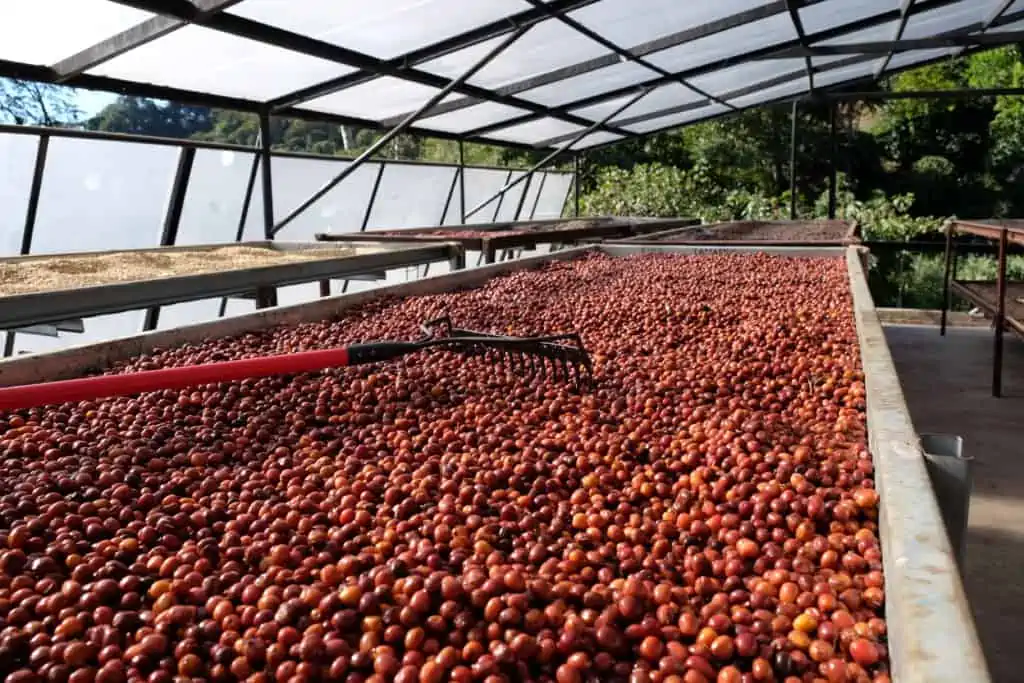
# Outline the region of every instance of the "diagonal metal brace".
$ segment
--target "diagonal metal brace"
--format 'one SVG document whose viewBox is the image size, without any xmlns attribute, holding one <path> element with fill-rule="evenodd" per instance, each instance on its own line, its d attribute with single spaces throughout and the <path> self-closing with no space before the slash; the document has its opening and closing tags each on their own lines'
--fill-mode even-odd
<svg viewBox="0 0 1024 683">
<path fill-rule="evenodd" d="M 403 121 L 386 133 L 342 170 L 336 177 L 324 185 L 305 201 L 274 226 L 270 236 L 275 235 L 282 229 L 354 172 L 381 149 L 468 80 L 482 69 L 527 32 L 533 25 L 517 28 L 469 69 L 433 96 L 417 110 L 405 117 Z"/>
<path fill-rule="evenodd" d="M 570 140 L 545 157 L 531 168 L 527 172 L 516 179 L 507 183 L 493 195 L 477 205 L 465 214 L 464 220 L 471 217 L 483 208 L 506 193 L 511 189 L 531 176 L 581 140 L 605 124 L 636 103 L 651 92 L 652 88 L 644 88 L 624 104 L 614 110 L 606 116 L 578 133 Z"/>
</svg>

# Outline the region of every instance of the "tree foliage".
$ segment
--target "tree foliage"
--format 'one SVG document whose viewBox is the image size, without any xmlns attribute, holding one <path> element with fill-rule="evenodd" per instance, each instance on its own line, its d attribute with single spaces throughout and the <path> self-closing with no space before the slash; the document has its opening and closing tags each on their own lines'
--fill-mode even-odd
<svg viewBox="0 0 1024 683">
<path fill-rule="evenodd" d="M 20 125 L 62 126 L 77 120 L 81 113 L 75 102 L 73 90 L 60 86 L 20 80 L 0 78 L 0 120 Z"/>
</svg>

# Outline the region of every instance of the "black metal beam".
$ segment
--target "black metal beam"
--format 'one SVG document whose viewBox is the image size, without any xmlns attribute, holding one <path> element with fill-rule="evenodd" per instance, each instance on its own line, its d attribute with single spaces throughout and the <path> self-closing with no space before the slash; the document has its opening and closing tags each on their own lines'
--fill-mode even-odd
<svg viewBox="0 0 1024 683">
<path fill-rule="evenodd" d="M 993 89 L 935 91 L 919 91 L 896 93 L 888 91 L 846 92 L 818 92 L 815 98 L 829 101 L 887 99 L 925 99 L 929 98 L 1016 95 L 1024 94 L 1024 88 L 999 88 Z M 632 137 L 649 137 L 690 125 L 712 121 L 731 116 L 736 112 L 727 111 L 682 124 L 670 124 Z M 743 107 L 740 112 L 762 107 L 778 105 L 805 97 L 805 95 L 785 95 L 766 101 Z M 901 67 L 888 73 L 890 75 L 917 68 L 948 60 L 948 55 Z M 614 140 L 589 147 L 588 151 L 603 149 L 620 143 L 622 140 Z M 856 79 L 849 82 L 835 84 L 829 87 L 847 87 L 857 83 L 862 79 Z M 970 53 L 980 48 L 970 48 Z"/>
<path fill-rule="evenodd" d="M 800 6 L 804 4 L 802 0 L 786 0 L 787 9 L 801 45 L 805 47 L 810 47 L 810 43 L 807 37 L 799 11 Z M 806 73 L 811 93 L 815 91 L 814 76 L 814 70 L 810 56 L 805 56 L 805 61 Z"/>
<path fill-rule="evenodd" d="M 529 214 L 529 219 L 534 219 L 539 203 L 549 173 L 545 172 L 541 174 L 541 180 Z"/>
<path fill-rule="evenodd" d="M 543 168 L 572 147 L 577 142 L 593 132 L 601 126 L 641 100 L 651 92 L 649 89 L 643 89 L 638 92 L 623 105 L 617 107 L 600 121 L 594 123 L 589 127 L 577 133 L 575 137 L 567 143 L 556 149 L 534 165 L 527 173 L 532 173 Z M 510 189 L 524 180 L 525 175 L 513 181 L 509 182 L 493 196 L 482 202 L 469 211 L 467 218 L 472 216 L 496 197 L 503 195 Z"/>
<path fill-rule="evenodd" d="M 451 81 L 414 112 L 410 114 L 397 126 L 393 128 L 372 144 L 333 179 L 325 184 L 310 197 L 274 226 L 270 234 L 272 236 L 359 168 L 363 163 L 374 155 L 390 141 L 399 135 L 427 111 L 450 94 L 497 57 L 506 49 L 528 31 L 530 27 L 518 29 L 508 35 L 495 47 L 457 78 Z"/>
<path fill-rule="evenodd" d="M 915 0 L 901 0 L 901 17 L 896 30 L 893 40 L 897 42 L 901 40 L 910 17 L 909 10 L 913 7 Z M 881 63 L 874 73 L 876 80 L 885 71 L 894 55 L 893 49 L 889 49 Z"/>
<path fill-rule="evenodd" d="M 688 28 L 633 47 L 627 51 L 633 57 L 643 57 L 656 52 L 713 35 L 752 22 L 787 12 L 786 0 L 777 0 L 769 4 L 762 5 L 695 27 Z M 611 53 L 606 55 L 561 68 L 495 89 L 495 93 L 503 95 L 514 95 L 621 63 L 622 59 L 618 54 Z M 460 110 L 478 103 L 474 98 L 465 98 L 443 103 L 430 112 L 432 116 Z M 633 89 L 649 83 L 626 86 L 618 91 L 616 97 Z M 676 78 L 672 75 L 660 77 L 659 84 L 669 83 Z"/>
<path fill-rule="evenodd" d="M 52 68 L 0 59 L 0 77 L 44 83 L 59 83 L 71 87 L 129 96 L 165 100 L 189 105 L 225 109 L 253 114 L 257 114 L 266 104 L 259 101 L 213 94 L 178 88 L 94 75 L 86 73 L 61 81 Z M 376 130 L 388 130 L 381 122 L 357 117 L 332 114 L 297 108 L 289 108 L 274 113 L 278 118 L 288 118 L 313 122 L 346 125 Z M 465 139 L 465 135 L 419 127 L 411 127 L 408 132 L 421 136 L 454 141 Z M 533 151 L 533 147 L 525 144 L 486 138 L 473 138 L 473 142 L 506 148 Z"/>
<path fill-rule="evenodd" d="M 159 243 L 161 247 L 175 246 L 196 152 L 195 147 L 183 147 L 179 154 L 178 163 L 172 185 Z M 157 328 L 160 310 L 159 305 L 146 309 L 143 325 L 143 331 L 151 331 Z"/>
<path fill-rule="evenodd" d="M 798 117 L 798 100 L 792 101 L 791 118 L 790 159 L 790 166 L 789 170 L 790 178 L 790 219 L 794 221 L 797 217 L 797 175 L 796 171 L 797 153 Z"/>
<path fill-rule="evenodd" d="M 45 133 L 39 136 L 28 202 L 19 253 L 24 256 L 30 254 L 44 175 L 50 139 L 50 135 Z M 6 335 L 3 353 L 4 358 L 13 356 L 16 331 L 8 330 Z"/>
<path fill-rule="evenodd" d="M 265 109 L 259 113 L 260 135 L 260 165 L 262 180 L 263 217 L 264 233 L 264 239 L 271 240 L 274 236 L 274 225 L 275 215 L 274 211 L 271 155 L 272 141 L 272 134 L 269 111 Z"/>
<path fill-rule="evenodd" d="M 460 200 L 460 224 L 464 225 L 466 221 L 466 204 L 465 171 L 464 143 L 460 140 L 458 145 L 459 159 L 459 168 Z"/>
<path fill-rule="evenodd" d="M 382 160 L 379 164 L 378 172 L 376 174 L 362 222 L 360 228 L 360 232 L 366 232 L 371 217 L 373 208 L 385 170 L 387 162 Z"/>
<path fill-rule="evenodd" d="M 452 179 L 441 214 L 436 224 L 440 226 L 445 224 L 445 221 L 453 199 L 456 186 L 459 179 L 459 173 L 457 169 L 452 175 Z"/>
<path fill-rule="evenodd" d="M 78 75 L 128 51 L 146 44 L 191 23 L 200 23 L 208 16 L 238 3 L 242 0 L 194 0 L 189 4 L 195 10 L 190 20 L 162 14 L 145 21 L 85 49 L 57 63 L 52 67 L 58 76 L 58 81 L 61 82 Z M 123 3 L 143 9 L 150 3 Z M 182 9 L 187 12 L 192 10 Z"/>
<path fill-rule="evenodd" d="M 575 217 L 579 218 L 580 214 L 580 155 L 578 152 L 574 157 L 573 192 L 574 190 L 574 207 Z"/>
<path fill-rule="evenodd" d="M 527 27 L 549 18 L 547 12 L 533 7 L 444 40 L 403 54 L 385 61 L 385 64 L 394 69 L 407 69 L 506 34 L 520 27 Z M 373 71 L 363 70 L 356 73 L 349 74 L 307 87 L 281 97 L 280 99 L 300 99 L 307 100 L 332 94 L 348 88 L 372 81 L 381 75 Z M 554 12 L 566 12 L 584 7 L 598 0 L 554 0 L 548 4 Z"/>
<path fill-rule="evenodd" d="M 877 42 L 855 43 L 812 47 L 808 51 L 812 56 L 850 55 L 861 55 L 865 54 L 884 55 L 892 53 L 946 48 L 982 46 L 995 47 L 1024 41 L 1024 31 L 1008 31 L 995 34 L 962 33 L 916 39 L 910 39 L 888 42 Z M 973 24 L 970 30 L 975 32 L 981 24 Z"/>
<path fill-rule="evenodd" d="M 495 204 L 495 208 L 490 222 L 495 224 L 498 220 L 498 215 L 506 195 L 505 193 L 499 193 L 497 198 L 498 200 Z M 506 184 L 512 179 L 513 171 L 509 171 L 506 177 Z M 527 178 L 531 177 L 528 173 Z"/>
<path fill-rule="evenodd" d="M 247 182 L 242 204 L 234 242 L 241 242 L 243 238 L 246 224 L 257 177 L 260 159 L 260 154 L 253 154 L 253 160 Z M 223 318 L 226 313 L 226 309 L 228 301 L 228 297 L 223 297 L 220 304 L 218 318 Z"/>
<path fill-rule="evenodd" d="M 637 87 L 655 88 L 680 78 L 689 79 L 755 60 L 806 56 L 800 40 L 796 39 L 746 52 L 674 73 L 670 77 L 660 76 L 641 83 L 622 87 L 596 95 L 582 98 L 551 109 L 556 112 L 578 109 L 616 99 L 629 94 Z M 807 40 L 814 44 L 896 20 L 900 15 L 899 9 L 887 12 L 807 35 Z M 658 41 L 653 41 L 642 48 L 633 48 L 632 52 L 647 54 L 646 50 L 655 51 L 648 46 L 657 46 L 658 50 L 674 46 L 675 35 Z M 959 2 L 961 0 L 932 0 L 927 9 L 934 9 Z M 536 120 L 536 115 L 521 117 L 504 125 L 511 125 Z M 528 84 L 530 88 L 543 85 L 544 75 Z M 466 134 L 486 134 L 478 132 L 498 130 L 493 125 Z M 911 16 L 922 11 L 918 5 L 910 9 Z M 781 2 L 781 11 L 786 11 L 785 2 Z M 1003 17 L 999 23 L 1007 22 L 1011 18 Z M 668 45 L 661 46 L 662 41 L 668 41 Z M 759 9 L 773 7 L 766 5 Z M 626 137 L 636 137 L 631 133 Z M 555 82 L 566 76 L 560 76 Z M 617 58 L 611 63 L 618 63 Z M 781 12 L 773 12 L 770 16 Z"/>
<path fill-rule="evenodd" d="M 627 61 L 635 63 L 663 76 L 672 77 L 671 73 L 624 48 L 564 14 L 556 14 L 552 12 L 551 16 L 573 29 L 578 33 L 610 50 L 621 59 Z M 704 90 L 693 85 L 684 79 L 676 79 L 679 84 L 704 98 L 734 109 L 730 104 L 717 98 Z M 526 0 L 538 8 L 545 9 L 546 5 L 540 0 Z"/>
</svg>

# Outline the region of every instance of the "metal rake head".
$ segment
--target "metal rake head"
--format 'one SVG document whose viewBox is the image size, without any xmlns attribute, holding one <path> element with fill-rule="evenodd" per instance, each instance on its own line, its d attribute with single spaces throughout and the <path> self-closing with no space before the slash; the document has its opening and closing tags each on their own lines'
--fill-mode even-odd
<svg viewBox="0 0 1024 683">
<path fill-rule="evenodd" d="M 579 386 L 591 383 L 593 375 L 592 361 L 578 334 L 572 333 L 531 337 L 520 337 L 500 335 L 454 327 L 448 315 L 424 322 L 421 327 L 425 335 L 424 342 L 431 346 L 442 346 L 465 353 L 491 358 L 520 374 L 538 375 L 543 378 L 552 377 L 557 381 L 571 382 Z"/>
</svg>

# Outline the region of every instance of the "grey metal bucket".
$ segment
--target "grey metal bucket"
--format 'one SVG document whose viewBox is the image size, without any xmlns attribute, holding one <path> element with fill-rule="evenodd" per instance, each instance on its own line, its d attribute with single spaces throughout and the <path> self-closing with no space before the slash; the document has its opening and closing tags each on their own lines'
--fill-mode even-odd
<svg viewBox="0 0 1024 683">
<path fill-rule="evenodd" d="M 920 434 L 921 447 L 925 454 L 926 466 L 931 482 L 957 563 L 962 572 L 966 546 L 966 535 L 968 522 L 970 497 L 972 488 L 972 467 L 973 457 L 963 455 L 963 440 L 961 436 L 938 434 Z"/>
</svg>

